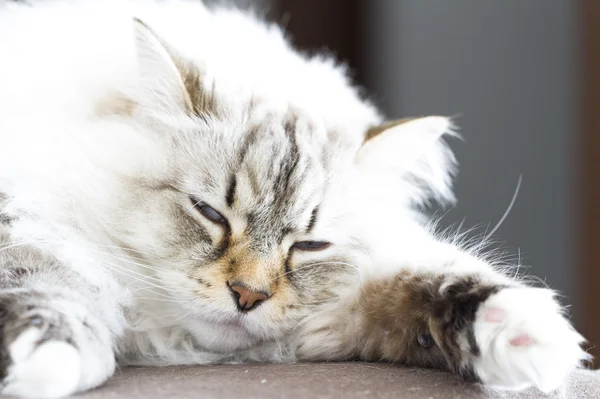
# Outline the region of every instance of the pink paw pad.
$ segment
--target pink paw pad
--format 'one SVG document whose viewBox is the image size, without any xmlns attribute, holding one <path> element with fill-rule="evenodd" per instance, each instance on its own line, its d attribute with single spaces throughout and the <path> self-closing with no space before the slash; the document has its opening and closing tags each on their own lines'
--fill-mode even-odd
<svg viewBox="0 0 600 399">
<path fill-rule="evenodd" d="M 492 309 L 487 310 L 484 316 L 485 321 L 488 322 L 500 322 L 504 320 L 506 316 L 506 312 L 504 310 L 496 308 L 492 308 Z"/>
<path fill-rule="evenodd" d="M 533 339 L 528 335 L 523 334 L 525 335 L 520 335 L 514 338 L 513 338 L 509 341 L 511 345 L 516 346 L 527 346 L 531 345 L 535 343 Z"/>
</svg>

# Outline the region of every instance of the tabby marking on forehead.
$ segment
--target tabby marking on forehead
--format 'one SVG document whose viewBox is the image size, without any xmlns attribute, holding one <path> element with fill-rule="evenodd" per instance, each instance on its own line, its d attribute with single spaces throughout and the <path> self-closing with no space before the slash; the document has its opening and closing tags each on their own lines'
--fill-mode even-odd
<svg viewBox="0 0 600 399">
<path fill-rule="evenodd" d="M 302 150 L 298 142 L 298 130 L 299 116 L 290 111 L 280 124 L 274 117 L 267 117 L 249 129 L 244 140 L 240 146 L 237 157 L 239 163 L 236 170 L 230 179 L 226 191 L 226 202 L 230 206 L 238 201 L 235 195 L 240 178 L 246 180 L 254 196 L 251 200 L 257 206 L 246 213 L 247 225 L 247 233 L 257 241 L 280 243 L 286 234 L 294 230 L 303 228 L 307 224 L 296 219 L 300 216 L 299 209 L 308 207 L 299 196 L 302 191 L 312 189 L 305 180 L 309 173 L 315 170 L 312 163 L 316 161 L 302 154 Z M 263 152 L 272 147 L 273 154 L 264 154 L 265 158 L 261 159 Z M 309 225 L 314 226 L 314 220 Z M 258 173 L 264 173 L 261 177 Z"/>
<path fill-rule="evenodd" d="M 296 136 L 296 126 L 297 120 L 295 119 L 288 120 L 284 125 L 284 131 L 290 145 L 288 152 L 284 158 L 283 158 L 279 177 L 275 181 L 274 189 L 280 193 L 284 192 L 288 194 L 288 197 L 278 196 L 282 200 L 290 201 L 294 193 L 296 187 L 290 187 L 293 174 L 297 167 L 300 159 L 299 149 Z"/>
<path fill-rule="evenodd" d="M 236 175 L 235 173 L 231 175 L 230 179 L 226 193 L 226 202 L 227 206 L 231 208 L 234 203 L 235 199 L 235 195 L 237 183 Z"/>
<path fill-rule="evenodd" d="M 308 225 L 305 232 L 310 233 L 314 227 L 316 223 L 319 211 L 319 206 L 315 207 L 311 213 L 311 217 Z"/>
</svg>

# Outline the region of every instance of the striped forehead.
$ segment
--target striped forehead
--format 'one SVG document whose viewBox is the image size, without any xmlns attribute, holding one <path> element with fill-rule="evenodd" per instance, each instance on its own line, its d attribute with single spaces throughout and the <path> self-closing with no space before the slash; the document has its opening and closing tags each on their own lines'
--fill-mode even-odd
<svg viewBox="0 0 600 399">
<path fill-rule="evenodd" d="M 258 240 L 274 242 L 280 241 L 287 232 L 305 228 L 311 213 L 317 205 L 322 192 L 324 166 L 314 154 L 319 151 L 315 142 L 308 139 L 311 132 L 299 128 L 294 119 L 280 124 L 271 123 L 254 126 L 249 131 L 237 154 L 238 164 L 231 174 L 227 189 L 226 200 L 228 205 L 244 215 L 247 225 L 246 232 Z M 307 135 L 299 138 L 300 134 Z"/>
</svg>

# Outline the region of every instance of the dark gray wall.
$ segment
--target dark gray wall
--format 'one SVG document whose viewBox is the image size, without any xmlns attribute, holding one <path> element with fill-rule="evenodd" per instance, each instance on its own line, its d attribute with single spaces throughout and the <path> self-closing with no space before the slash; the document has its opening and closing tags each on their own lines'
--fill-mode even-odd
<svg viewBox="0 0 600 399">
<path fill-rule="evenodd" d="M 459 221 L 465 217 L 467 226 L 482 223 L 496 224 L 510 202 L 519 176 L 524 176 L 517 202 L 509 216 L 496 234 L 515 254 L 520 247 L 523 263 L 532 265 L 530 272 L 546 279 L 549 284 L 572 297 L 569 301 L 576 301 L 574 279 L 576 260 L 574 166 L 577 132 L 576 75 L 577 11 L 574 1 L 563 0 L 371 0 L 368 14 L 370 66 L 368 76 L 381 104 L 391 117 L 433 114 L 456 115 L 465 141 L 452 143 L 462 168 L 456 186 L 460 204 L 448 214 L 446 221 Z"/>
</svg>

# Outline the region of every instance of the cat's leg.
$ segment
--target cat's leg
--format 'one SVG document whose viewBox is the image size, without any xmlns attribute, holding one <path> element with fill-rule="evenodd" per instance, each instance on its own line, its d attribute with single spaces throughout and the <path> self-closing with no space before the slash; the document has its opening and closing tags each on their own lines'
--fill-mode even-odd
<svg viewBox="0 0 600 399">
<path fill-rule="evenodd" d="M 55 259 L 27 246 L 16 246 L 12 249 L 9 243 L 0 254 L 0 392 L 4 395 L 45 398 L 62 397 L 100 385 L 114 373 L 115 357 L 113 349 L 114 334 L 103 318 L 111 306 L 110 299 L 103 302 L 98 287 L 87 286 L 82 279 L 58 263 Z"/>
<path fill-rule="evenodd" d="M 427 367 L 444 368 L 491 386 L 508 389 L 519 389 L 534 385 L 546 393 L 560 387 L 569 372 L 580 365 L 588 355 L 579 347 L 583 340 L 565 317 L 551 290 L 528 287 L 495 271 L 486 263 L 450 245 L 431 242 L 432 260 L 422 259 L 416 262 L 407 262 L 406 266 L 386 276 L 372 277 L 362 283 L 354 295 L 329 306 L 303 321 L 296 337 L 298 359 L 311 360 L 342 360 L 356 358 L 372 361 L 382 360 Z"/>
</svg>

